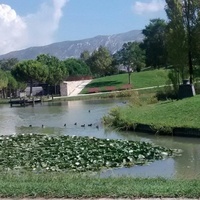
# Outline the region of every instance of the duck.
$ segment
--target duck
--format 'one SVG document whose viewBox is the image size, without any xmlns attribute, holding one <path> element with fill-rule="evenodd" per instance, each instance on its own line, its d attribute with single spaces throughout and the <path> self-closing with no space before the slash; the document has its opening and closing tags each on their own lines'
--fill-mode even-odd
<svg viewBox="0 0 200 200">
<path fill-rule="evenodd" d="M 77 125 L 76 121 L 74 124 L 75 125 Z"/>
<path fill-rule="evenodd" d="M 46 128 L 45 127 L 42 123 L 42 128 Z"/>
<path fill-rule="evenodd" d="M 29 127 L 32 127 L 32 125 L 29 125 Z"/>
<path fill-rule="evenodd" d="M 85 124 L 84 124 L 82 125 L 81 126 L 81 127 L 85 127 Z"/>
<path fill-rule="evenodd" d="M 88 124 L 88 126 L 92 126 L 92 124 Z"/>
<path fill-rule="evenodd" d="M 66 127 L 66 123 L 65 122 L 64 127 Z"/>
<path fill-rule="evenodd" d="M 96 128 L 99 129 L 99 126 L 97 124 Z"/>
</svg>

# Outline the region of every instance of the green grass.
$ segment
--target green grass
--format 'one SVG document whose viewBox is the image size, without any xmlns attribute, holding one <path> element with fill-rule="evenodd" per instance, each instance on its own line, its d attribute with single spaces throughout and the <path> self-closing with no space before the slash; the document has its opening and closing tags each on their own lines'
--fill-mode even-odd
<svg viewBox="0 0 200 200">
<path fill-rule="evenodd" d="M 159 178 L 152 179 L 148 178 L 144 178 L 118 177 L 101 178 L 79 174 L 55 173 L 47 173 L 35 174 L 25 172 L 27 173 L 1 173 L 0 180 L 0 197 L 13 197 L 17 198 L 30 197 L 61 198 L 65 197 L 66 198 L 107 198 L 120 198 L 139 198 L 158 197 L 156 198 L 165 197 L 177 197 L 198 198 L 200 195 L 200 180 L 170 180 Z"/>
<path fill-rule="evenodd" d="M 132 73 L 131 76 L 131 85 L 132 85 L 134 89 L 147 87 L 158 86 L 167 84 L 168 80 L 168 70 L 160 69 L 158 70 L 146 71 L 137 73 L 137 72 Z M 118 74 L 120 75 L 115 75 L 103 77 L 95 79 L 86 86 L 81 93 L 87 93 L 89 88 L 99 88 L 101 91 L 105 89 L 106 86 L 113 86 L 117 88 L 119 88 L 124 85 L 127 84 L 128 84 L 128 74 Z"/>
<path fill-rule="evenodd" d="M 161 102 L 154 104 L 139 106 L 129 106 L 125 108 L 118 108 L 110 112 L 110 116 L 108 116 L 107 121 L 111 120 L 114 125 L 122 127 L 128 127 L 138 123 L 144 124 L 153 125 L 157 127 L 179 127 L 196 128 L 200 128 L 200 122 L 199 124 L 200 118 L 200 95 L 197 96 L 176 101 L 169 101 Z"/>
</svg>

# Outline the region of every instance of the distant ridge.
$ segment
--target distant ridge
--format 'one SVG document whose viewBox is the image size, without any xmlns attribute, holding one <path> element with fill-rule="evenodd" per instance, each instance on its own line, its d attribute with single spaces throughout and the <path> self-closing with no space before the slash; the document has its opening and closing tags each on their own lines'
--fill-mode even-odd
<svg viewBox="0 0 200 200">
<path fill-rule="evenodd" d="M 136 41 L 141 42 L 144 38 L 144 37 L 141 30 L 134 30 L 127 32 L 118 34 L 110 35 L 101 35 L 91 38 L 80 40 L 70 41 L 66 41 L 54 43 L 48 45 L 35 47 L 32 47 L 25 49 L 11 52 L 6 54 L 0 55 L 0 59 L 16 58 L 19 60 L 35 59 L 38 55 L 43 54 L 49 54 L 53 56 L 55 56 L 61 60 L 63 60 L 71 57 L 78 58 L 79 58 L 81 53 L 85 50 L 88 50 L 90 53 L 99 48 L 100 45 L 106 47 L 112 54 L 114 53 L 121 48 L 124 43 Z"/>
</svg>

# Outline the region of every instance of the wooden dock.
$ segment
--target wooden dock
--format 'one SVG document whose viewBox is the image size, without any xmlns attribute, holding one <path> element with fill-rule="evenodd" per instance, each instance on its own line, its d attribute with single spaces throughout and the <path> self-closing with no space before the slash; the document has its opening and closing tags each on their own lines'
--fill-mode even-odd
<svg viewBox="0 0 200 200">
<path fill-rule="evenodd" d="M 34 106 L 36 102 L 37 103 L 41 103 L 42 101 L 42 100 L 37 98 L 37 99 L 34 98 L 30 99 L 26 99 L 22 98 L 24 99 L 11 99 L 9 102 L 10 106 L 13 107 L 13 105 L 18 106 L 25 106 L 23 107 L 30 105 Z"/>
</svg>

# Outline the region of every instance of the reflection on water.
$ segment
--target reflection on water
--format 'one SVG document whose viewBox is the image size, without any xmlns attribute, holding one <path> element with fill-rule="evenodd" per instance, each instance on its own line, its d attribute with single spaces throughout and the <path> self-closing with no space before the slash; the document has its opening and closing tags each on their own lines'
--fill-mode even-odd
<svg viewBox="0 0 200 200">
<path fill-rule="evenodd" d="M 10 108 L 9 105 L 0 105 L 0 135 L 7 135 L 17 133 L 39 133 L 57 135 L 70 135 L 89 136 L 93 136 L 101 138 L 120 139 L 143 141 L 151 142 L 155 144 L 165 146 L 171 148 L 175 148 L 184 150 L 182 156 L 174 158 L 169 158 L 162 161 L 157 161 L 144 166 L 136 166 L 129 168 L 124 168 L 108 170 L 99 174 L 103 177 L 112 176 L 119 176 L 123 175 L 141 177 L 154 177 L 177 178 L 200 178 L 200 138 L 189 138 L 166 136 L 157 136 L 144 133 L 135 133 L 126 131 L 124 132 L 119 132 L 115 130 L 111 130 L 103 126 L 101 119 L 113 106 L 124 106 L 123 100 L 102 100 L 80 101 L 73 101 L 53 102 L 36 105 L 35 107 L 16 107 Z M 41 128 L 43 124 L 46 128 Z M 88 124 L 92 124 L 92 126 L 88 126 Z M 85 128 L 81 126 L 85 124 Z M 33 127 L 29 127 L 30 124 Z"/>
</svg>

